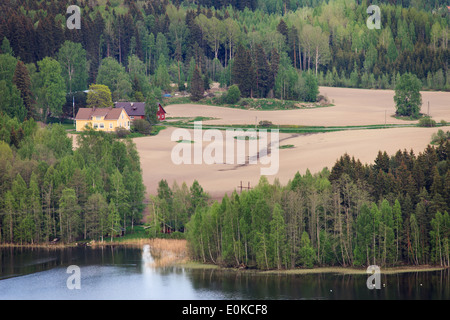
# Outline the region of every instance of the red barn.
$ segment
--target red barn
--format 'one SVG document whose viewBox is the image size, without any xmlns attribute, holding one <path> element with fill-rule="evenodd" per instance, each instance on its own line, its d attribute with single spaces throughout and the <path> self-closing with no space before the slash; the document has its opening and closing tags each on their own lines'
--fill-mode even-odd
<svg viewBox="0 0 450 320">
<path fill-rule="evenodd" d="M 162 104 L 158 104 L 158 107 L 157 116 L 160 121 L 165 120 L 165 116 L 166 112 L 164 109 L 161 105 Z"/>
</svg>

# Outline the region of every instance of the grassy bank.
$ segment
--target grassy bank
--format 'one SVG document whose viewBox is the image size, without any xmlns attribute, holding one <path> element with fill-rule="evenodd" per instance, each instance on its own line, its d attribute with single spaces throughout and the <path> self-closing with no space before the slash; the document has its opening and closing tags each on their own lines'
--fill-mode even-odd
<svg viewBox="0 0 450 320">
<path fill-rule="evenodd" d="M 335 106 L 332 104 L 323 104 L 316 102 L 314 103 L 290 100 L 286 100 L 262 98 L 259 99 L 255 98 L 241 98 L 236 104 L 227 104 L 223 102 L 220 96 L 216 97 L 209 97 L 196 101 L 191 101 L 189 97 L 174 97 L 164 100 L 164 105 L 183 104 L 195 104 L 231 108 L 249 110 L 261 110 L 266 111 L 283 110 L 306 109 L 328 107 Z"/>
<path fill-rule="evenodd" d="M 300 134 L 322 133 L 331 132 L 353 130 L 387 129 L 396 128 L 418 127 L 418 124 L 391 124 L 385 125 L 379 124 L 381 125 L 371 125 L 349 126 L 312 126 L 290 125 L 279 125 L 257 126 L 257 129 L 273 130 L 278 128 L 279 133 Z M 251 129 L 255 129 L 255 125 L 216 125 L 202 124 L 202 130 L 211 129 L 223 130 L 238 129 L 248 130 Z M 194 129 L 194 124 L 192 120 L 179 121 L 168 124 L 166 124 L 171 126 L 188 129 Z"/>
<path fill-rule="evenodd" d="M 367 269 L 365 268 L 339 267 L 316 267 L 318 268 L 306 269 L 299 269 L 279 270 L 275 270 L 261 271 L 261 273 L 274 274 L 309 274 L 328 273 L 345 274 L 352 275 L 363 274 L 367 274 Z M 412 272 L 424 272 L 437 271 L 447 269 L 443 267 L 439 267 L 424 265 L 426 266 L 413 266 L 391 267 L 385 267 L 387 268 L 380 267 L 380 274 L 396 274 Z"/>
</svg>

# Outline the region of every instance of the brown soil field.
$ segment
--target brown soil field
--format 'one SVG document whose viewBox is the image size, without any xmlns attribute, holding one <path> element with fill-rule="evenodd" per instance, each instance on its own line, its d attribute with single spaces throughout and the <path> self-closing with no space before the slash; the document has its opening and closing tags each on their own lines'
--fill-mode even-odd
<svg viewBox="0 0 450 320">
<path fill-rule="evenodd" d="M 429 143 L 433 132 L 437 132 L 437 128 L 415 128 L 408 128 L 357 130 L 303 135 L 280 134 L 280 145 L 293 144 L 293 149 L 279 149 L 279 169 L 278 174 L 266 177 L 272 183 L 276 177 L 283 185 L 292 179 L 297 171 L 304 174 L 308 168 L 313 173 L 321 171 L 325 167 L 331 168 L 337 159 L 346 152 L 363 163 L 372 163 L 379 150 L 385 151 L 389 154 L 393 154 L 400 149 L 413 150 L 417 153 L 423 151 Z M 169 128 L 160 132 L 157 136 L 138 138 L 134 139 L 141 158 L 144 183 L 149 194 L 156 194 L 158 183 L 161 179 L 166 179 L 171 186 L 175 181 L 180 185 L 185 181 L 189 187 L 195 179 L 214 199 L 220 199 L 225 193 L 229 194 L 239 186 L 241 181 L 244 186 L 257 184 L 261 176 L 260 167 L 270 167 L 261 163 L 244 165 L 230 164 L 197 164 L 181 164 L 177 165 L 172 162 L 171 155 L 172 150 L 178 143 L 171 140 L 171 135 L 175 128 Z M 210 144 L 210 142 L 203 142 L 203 149 Z M 194 130 L 190 130 L 192 137 Z M 188 143 L 186 147 L 192 147 Z"/>
<path fill-rule="evenodd" d="M 204 121 L 204 124 L 253 124 L 262 120 L 268 120 L 274 124 L 285 125 L 328 126 L 341 126 L 364 125 L 384 124 L 386 119 L 386 124 L 400 124 L 413 123 L 418 121 L 406 121 L 392 117 L 395 113 L 394 90 L 379 90 L 357 89 L 326 87 L 320 87 L 320 94 L 325 95 L 334 106 L 320 108 L 277 111 L 268 111 L 235 109 L 231 110 L 226 107 L 216 107 L 194 104 L 179 104 L 166 106 L 167 117 L 185 117 L 200 116 L 216 118 L 216 120 Z M 422 92 L 423 105 L 421 111 L 424 115 L 428 113 L 428 101 L 430 104 L 430 115 L 438 122 L 443 119 L 450 122 L 450 92 Z"/>
<path fill-rule="evenodd" d="M 283 184 L 287 183 L 298 171 L 303 174 L 308 169 L 313 173 L 320 171 L 325 167 L 331 168 L 340 156 L 347 153 L 364 163 L 372 163 L 380 149 L 391 155 L 398 150 L 413 150 L 416 154 L 423 151 L 430 142 L 432 133 L 437 132 L 438 128 L 425 128 L 411 127 L 405 128 L 358 130 L 302 135 L 280 134 L 280 145 L 294 145 L 293 149 L 279 149 L 279 169 L 278 174 L 266 177 L 272 183 L 276 178 Z M 321 87 L 320 92 L 333 102 L 335 106 L 322 108 L 279 111 L 256 111 L 190 104 L 182 105 L 170 105 L 165 108 L 169 117 L 192 117 L 201 116 L 219 118 L 216 120 L 204 121 L 203 124 L 254 124 L 256 120 L 269 120 L 276 124 L 338 126 L 385 124 L 385 112 L 388 124 L 402 124 L 410 122 L 391 117 L 395 111 L 393 99 L 394 92 L 390 90 L 369 90 Z M 174 164 L 171 158 L 172 149 L 179 143 L 170 140 L 175 128 L 169 127 L 155 136 L 134 139 L 141 158 L 144 182 L 148 194 L 156 194 L 158 182 L 165 178 L 171 186 L 175 181 L 180 185 L 185 181 L 189 187 L 195 179 L 215 199 L 220 199 L 224 194 L 233 192 L 240 184 L 253 186 L 257 184 L 261 176 L 260 168 L 270 166 L 259 163 L 243 165 L 231 164 Z M 422 111 L 426 114 L 430 100 L 430 114 L 437 121 L 443 119 L 450 122 L 450 93 L 440 92 L 423 92 L 422 97 L 424 104 Z M 203 149 L 211 143 L 203 142 Z"/>
</svg>

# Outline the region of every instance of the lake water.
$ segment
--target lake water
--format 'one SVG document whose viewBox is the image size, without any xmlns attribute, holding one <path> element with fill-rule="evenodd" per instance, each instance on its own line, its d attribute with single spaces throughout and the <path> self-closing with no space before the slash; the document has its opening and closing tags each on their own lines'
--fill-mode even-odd
<svg viewBox="0 0 450 320">
<path fill-rule="evenodd" d="M 0 248 L 0 300 L 18 300 L 104 299 L 210 300 L 261 299 L 269 300 L 312 299 L 348 300 L 363 299 L 378 299 L 389 300 L 400 299 L 445 300 L 450 299 L 450 283 L 449 270 L 429 272 L 415 272 L 392 275 L 381 275 L 382 289 L 368 290 L 366 283 L 368 275 L 346 275 L 329 273 L 302 275 L 288 275 L 266 274 L 255 272 L 213 269 L 195 269 L 176 267 L 155 268 L 151 266 L 152 258 L 143 248 L 119 247 L 87 248 L 46 249 Z M 66 272 L 71 264 L 79 267 L 79 279 L 80 289 L 68 289 L 68 279 L 74 274 Z"/>
</svg>

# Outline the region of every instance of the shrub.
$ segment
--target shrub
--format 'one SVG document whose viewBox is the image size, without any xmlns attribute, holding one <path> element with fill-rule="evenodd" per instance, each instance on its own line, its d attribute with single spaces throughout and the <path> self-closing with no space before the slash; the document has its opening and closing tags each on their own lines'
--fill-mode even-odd
<svg viewBox="0 0 450 320">
<path fill-rule="evenodd" d="M 232 85 L 227 92 L 225 99 L 225 102 L 229 104 L 234 104 L 238 103 L 240 99 L 241 93 L 238 86 L 236 85 Z"/>
<path fill-rule="evenodd" d="M 126 129 L 121 127 L 117 127 L 115 131 L 118 138 L 125 138 L 130 132 Z"/>
<path fill-rule="evenodd" d="M 442 143 L 448 140 L 450 140 L 450 131 L 445 132 L 441 129 L 439 129 L 437 133 L 433 133 L 431 143 L 433 144 L 437 144 Z"/>
<path fill-rule="evenodd" d="M 311 73 L 308 72 L 303 74 L 305 86 L 302 91 L 301 95 L 304 101 L 307 102 L 316 102 L 319 92 L 318 83 L 318 79 Z"/>
<path fill-rule="evenodd" d="M 242 101 L 241 99 L 240 106 L 247 106 L 249 104 L 247 100 L 243 99 Z"/>
<path fill-rule="evenodd" d="M 267 120 L 263 120 L 259 122 L 259 125 L 262 127 L 268 127 L 272 126 L 272 122 Z"/>
<path fill-rule="evenodd" d="M 427 116 L 422 118 L 419 121 L 419 126 L 422 127 L 435 127 L 436 125 L 436 121 L 432 119 L 430 119 L 432 118 Z"/>
<path fill-rule="evenodd" d="M 144 135 L 148 135 L 151 133 L 152 127 L 150 123 L 146 120 L 144 119 L 137 119 L 133 121 L 133 124 L 132 131 L 140 133 Z"/>
</svg>

